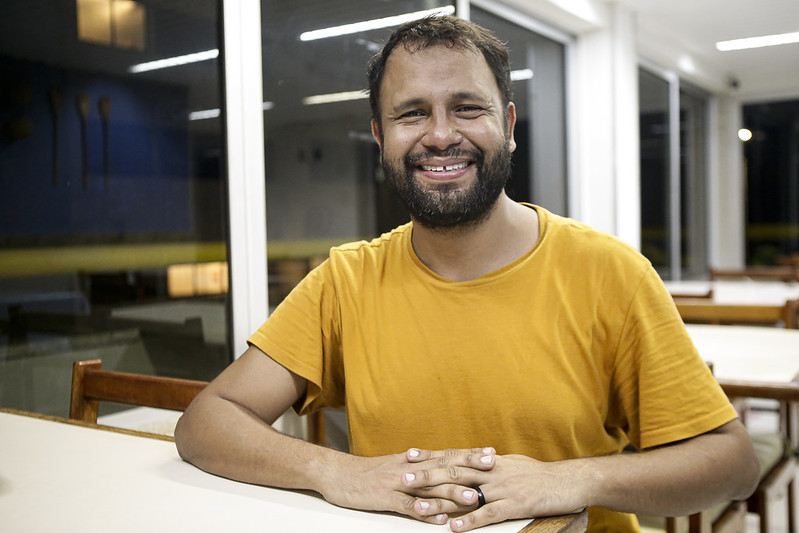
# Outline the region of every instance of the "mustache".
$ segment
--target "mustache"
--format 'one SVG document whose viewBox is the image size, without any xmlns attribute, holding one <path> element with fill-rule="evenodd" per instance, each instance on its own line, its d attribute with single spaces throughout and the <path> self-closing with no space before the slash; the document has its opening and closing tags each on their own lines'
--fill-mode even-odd
<svg viewBox="0 0 799 533">
<path fill-rule="evenodd" d="M 449 148 L 449 149 L 437 151 L 427 151 L 414 154 L 409 154 L 403 158 L 406 166 L 412 167 L 417 165 L 419 161 L 434 157 L 457 158 L 468 158 L 473 160 L 478 165 L 482 164 L 485 159 L 485 153 L 481 150 L 470 150 L 458 148 Z"/>
</svg>

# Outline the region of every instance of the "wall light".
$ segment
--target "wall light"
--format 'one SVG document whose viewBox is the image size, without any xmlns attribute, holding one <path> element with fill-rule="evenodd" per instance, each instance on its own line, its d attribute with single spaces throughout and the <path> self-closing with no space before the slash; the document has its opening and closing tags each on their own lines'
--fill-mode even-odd
<svg viewBox="0 0 799 533">
<path fill-rule="evenodd" d="M 799 32 L 793 32 L 791 33 L 778 34 L 755 37 L 716 42 L 716 48 L 720 51 L 727 51 L 740 50 L 780 45 L 799 43 Z"/>
<path fill-rule="evenodd" d="M 433 9 L 420 11 L 382 18 L 348 24 L 305 32 L 300 35 L 300 41 L 308 41 L 350 34 L 399 25 L 414 20 L 433 15 L 451 14 L 455 14 L 455 7 L 451 5 Z"/>
<path fill-rule="evenodd" d="M 752 139 L 753 135 L 751 131 L 749 129 L 743 128 L 738 130 L 738 136 L 741 141 L 746 142 Z"/>
</svg>

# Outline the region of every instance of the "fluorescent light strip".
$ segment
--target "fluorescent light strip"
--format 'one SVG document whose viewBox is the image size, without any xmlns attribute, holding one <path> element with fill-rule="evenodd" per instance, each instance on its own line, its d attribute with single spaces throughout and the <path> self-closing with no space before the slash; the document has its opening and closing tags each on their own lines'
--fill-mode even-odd
<svg viewBox="0 0 799 533">
<path fill-rule="evenodd" d="M 716 48 L 720 51 L 730 51 L 781 45 L 799 43 L 799 32 L 788 33 L 746 38 L 716 42 Z"/>
<path fill-rule="evenodd" d="M 215 118 L 219 117 L 221 113 L 220 109 L 216 108 L 217 109 L 212 109 L 190 112 L 188 116 L 189 120 L 193 121 L 196 120 L 201 120 Z"/>
<path fill-rule="evenodd" d="M 127 70 L 132 73 L 137 73 L 166 68 L 202 61 L 218 58 L 219 53 L 219 49 L 214 49 L 205 51 L 153 61 L 139 64 L 133 65 Z"/>
<path fill-rule="evenodd" d="M 519 69 L 521 70 L 510 71 L 510 77 L 511 81 L 519 81 L 532 79 L 534 74 L 532 69 Z"/>
<path fill-rule="evenodd" d="M 350 34 L 377 29 L 400 25 L 400 24 L 432 15 L 455 14 L 455 6 L 450 6 L 414 12 L 405 14 L 359 22 L 327 28 L 305 32 L 300 35 L 300 40 L 307 41 Z"/>
<path fill-rule="evenodd" d="M 214 109 L 200 110 L 198 111 L 190 112 L 188 116 L 189 120 L 202 120 L 214 118 L 218 118 L 221 114 L 220 109 L 216 108 Z M 274 102 L 268 101 L 267 102 L 263 102 L 262 107 L 265 112 L 274 108 Z"/>
<path fill-rule="evenodd" d="M 304 105 L 313 105 L 338 102 L 362 99 L 365 99 L 369 97 L 367 90 L 359 90 L 357 91 L 351 91 L 336 93 L 324 94 L 305 97 L 301 100 Z"/>
</svg>

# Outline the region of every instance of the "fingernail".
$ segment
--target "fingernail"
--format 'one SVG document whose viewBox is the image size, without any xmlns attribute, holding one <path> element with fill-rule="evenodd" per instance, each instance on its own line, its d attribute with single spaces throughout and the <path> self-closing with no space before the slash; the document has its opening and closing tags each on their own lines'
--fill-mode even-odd
<svg viewBox="0 0 799 533">
<path fill-rule="evenodd" d="M 412 482 L 415 481 L 416 478 L 414 474 L 412 473 L 406 473 L 404 476 L 406 481 L 408 482 Z"/>
<path fill-rule="evenodd" d="M 419 501 L 419 506 L 422 511 L 429 509 L 430 505 L 428 502 L 422 501 L 420 503 Z"/>
<path fill-rule="evenodd" d="M 463 526 L 463 521 L 458 519 L 459 520 L 454 520 L 453 523 L 456 528 L 459 528 Z"/>
<path fill-rule="evenodd" d="M 488 454 L 493 454 L 495 453 L 495 449 L 492 447 L 487 447 L 482 449 L 483 453 Z"/>
<path fill-rule="evenodd" d="M 439 514 L 435 517 L 438 522 L 443 522 L 445 519 L 446 521 L 447 516 L 446 514 Z"/>
<path fill-rule="evenodd" d="M 488 465 L 492 463 L 493 461 L 493 456 L 489 455 L 485 455 L 480 458 L 480 462 L 483 464 Z"/>
<path fill-rule="evenodd" d="M 463 497 L 467 500 L 472 500 L 475 494 L 476 493 L 472 490 L 464 490 L 463 493 Z"/>
<path fill-rule="evenodd" d="M 408 456 L 414 458 L 418 457 L 420 455 L 420 451 L 417 449 L 410 449 L 408 452 Z"/>
</svg>

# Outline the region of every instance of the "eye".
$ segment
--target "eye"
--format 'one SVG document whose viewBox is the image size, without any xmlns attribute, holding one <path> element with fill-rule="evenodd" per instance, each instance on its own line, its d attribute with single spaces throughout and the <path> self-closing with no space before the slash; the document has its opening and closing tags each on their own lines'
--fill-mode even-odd
<svg viewBox="0 0 799 533">
<path fill-rule="evenodd" d="M 481 106 L 473 104 L 465 104 L 458 107 L 457 110 L 458 113 L 467 117 L 480 115 L 485 109 Z"/>
<path fill-rule="evenodd" d="M 402 113 L 398 117 L 399 120 L 410 120 L 422 117 L 423 116 L 423 112 L 419 110 L 413 110 Z"/>
</svg>

